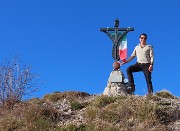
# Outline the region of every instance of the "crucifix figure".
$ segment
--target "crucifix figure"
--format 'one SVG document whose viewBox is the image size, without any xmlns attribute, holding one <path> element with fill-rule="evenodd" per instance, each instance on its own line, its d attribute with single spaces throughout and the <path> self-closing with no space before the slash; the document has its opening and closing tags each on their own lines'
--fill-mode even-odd
<svg viewBox="0 0 180 131">
<path fill-rule="evenodd" d="M 129 31 L 134 31 L 134 28 L 129 28 L 131 27 L 127 28 L 119 28 L 119 21 L 117 18 L 114 22 L 114 28 L 108 28 L 110 27 L 104 28 L 100 28 L 100 32 L 101 31 L 105 33 L 109 36 L 113 43 L 112 54 L 112 56 L 115 61 L 119 61 L 120 59 L 119 53 L 119 49 L 120 43 Z"/>
</svg>

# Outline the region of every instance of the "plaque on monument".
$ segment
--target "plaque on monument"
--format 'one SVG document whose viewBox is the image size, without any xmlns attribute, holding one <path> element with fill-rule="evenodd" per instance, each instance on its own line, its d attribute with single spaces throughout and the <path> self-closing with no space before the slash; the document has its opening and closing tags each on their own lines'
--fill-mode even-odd
<svg viewBox="0 0 180 131">
<path fill-rule="evenodd" d="M 119 83 L 123 82 L 123 79 L 121 71 L 112 71 L 110 75 L 109 80 L 111 83 L 115 83 L 119 82 Z"/>
</svg>

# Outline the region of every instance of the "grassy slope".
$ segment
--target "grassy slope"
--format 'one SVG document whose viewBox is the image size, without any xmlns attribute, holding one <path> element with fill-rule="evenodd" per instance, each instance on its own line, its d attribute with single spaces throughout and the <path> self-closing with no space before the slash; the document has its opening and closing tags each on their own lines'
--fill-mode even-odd
<svg viewBox="0 0 180 131">
<path fill-rule="evenodd" d="M 93 95 L 89 95 L 88 93 L 71 91 L 72 92 L 56 92 L 52 94 L 45 95 L 42 99 L 37 99 L 35 98 L 30 100 L 17 103 L 12 110 L 5 108 L 0 108 L 0 130 L 9 131 L 34 131 L 38 130 L 57 131 L 119 131 L 168 131 L 172 130 L 176 128 L 173 124 L 180 119 L 180 110 L 179 106 L 180 102 L 180 99 L 174 96 L 167 91 L 163 91 L 159 92 L 152 96 L 147 97 L 135 96 L 124 96 L 110 97 L 101 95 L 97 96 Z"/>
</svg>

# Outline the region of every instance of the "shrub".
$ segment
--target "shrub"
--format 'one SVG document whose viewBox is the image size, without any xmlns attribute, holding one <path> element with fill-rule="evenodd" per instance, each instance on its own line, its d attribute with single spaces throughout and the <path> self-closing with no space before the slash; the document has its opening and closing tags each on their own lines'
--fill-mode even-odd
<svg viewBox="0 0 180 131">
<path fill-rule="evenodd" d="M 143 101 L 139 101 L 139 105 L 137 109 L 136 108 L 135 116 L 142 122 L 148 120 L 154 120 L 156 119 L 156 115 L 155 113 L 156 109 L 156 105 L 150 101 L 148 100 L 150 99 L 144 99 Z"/>
<path fill-rule="evenodd" d="M 59 127 L 56 131 L 88 131 L 86 129 L 86 125 L 82 124 L 78 126 L 77 126 L 73 124 L 69 124 L 63 127 Z"/>
<path fill-rule="evenodd" d="M 48 94 L 43 97 L 43 101 L 44 100 L 52 102 L 57 102 L 57 101 L 62 99 L 61 93 L 60 92 L 56 92 L 52 94 Z"/>
<path fill-rule="evenodd" d="M 162 91 L 156 93 L 156 95 L 164 98 L 167 98 L 174 99 L 178 97 L 173 96 L 170 92 L 166 90 L 162 90 Z"/>
<path fill-rule="evenodd" d="M 71 91 L 67 92 L 62 92 L 64 93 L 59 92 L 55 92 L 52 94 L 45 95 L 43 98 L 45 100 L 53 102 L 56 102 L 60 100 L 60 101 L 64 99 L 69 100 L 67 101 L 72 101 L 76 99 L 81 99 L 85 97 L 89 96 L 89 94 L 84 92 L 80 92 Z"/>
<path fill-rule="evenodd" d="M 23 125 L 24 127 L 25 122 L 24 124 L 23 120 L 18 120 L 12 116 L 8 116 L 10 117 L 4 117 L 4 119 L 1 119 L 0 122 L 0 129 L 2 129 L 6 131 L 13 131 L 22 127 Z"/>
<path fill-rule="evenodd" d="M 101 112 L 100 111 L 99 118 L 110 123 L 115 123 L 116 124 L 119 118 L 119 115 L 112 111 L 104 110 Z"/>
<path fill-rule="evenodd" d="M 85 107 L 84 106 L 83 104 L 76 101 L 72 101 L 70 104 L 72 110 L 79 110 Z"/>
<path fill-rule="evenodd" d="M 10 58 L 5 60 L 4 65 L 3 63 L 0 67 L 0 95 L 0 107 L 6 107 L 12 109 L 15 103 L 21 101 L 23 96 L 28 95 L 35 91 L 38 87 L 38 83 L 39 84 L 37 81 L 38 79 L 37 75 L 33 74 L 31 71 L 30 65 L 24 64 L 23 66 L 22 64 L 17 56 L 13 57 L 15 58 Z"/>
<path fill-rule="evenodd" d="M 92 107 L 91 106 L 87 107 L 87 109 L 85 111 L 85 115 L 88 119 L 88 121 L 92 121 L 92 120 L 96 119 L 97 114 L 99 113 L 99 109 L 96 107 Z"/>
<path fill-rule="evenodd" d="M 116 98 L 117 97 L 112 96 L 110 97 L 102 95 L 102 96 L 97 97 L 95 100 L 95 101 L 92 102 L 92 105 L 96 107 L 101 108 L 105 107 L 105 106 L 114 102 L 115 102 Z"/>
</svg>

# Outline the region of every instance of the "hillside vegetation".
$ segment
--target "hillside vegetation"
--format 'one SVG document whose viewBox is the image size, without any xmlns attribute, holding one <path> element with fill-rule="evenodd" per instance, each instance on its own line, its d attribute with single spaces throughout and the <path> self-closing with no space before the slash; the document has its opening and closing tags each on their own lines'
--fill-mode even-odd
<svg viewBox="0 0 180 131">
<path fill-rule="evenodd" d="M 51 94 L 46 94 L 42 99 L 35 98 L 25 101 L 20 101 L 15 104 L 13 108 L 10 108 L 7 106 L 0 108 L 0 131 L 180 131 L 180 99 L 174 96 L 167 91 L 163 91 L 159 92 L 152 96 L 139 96 L 135 95 L 129 96 L 121 96 L 111 97 L 100 95 L 91 95 L 87 93 L 83 92 L 70 91 L 68 92 L 55 92 Z"/>
</svg>

